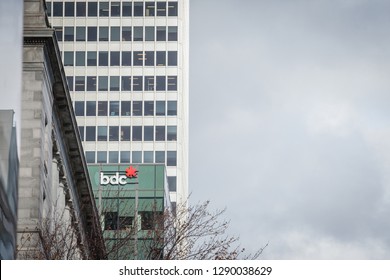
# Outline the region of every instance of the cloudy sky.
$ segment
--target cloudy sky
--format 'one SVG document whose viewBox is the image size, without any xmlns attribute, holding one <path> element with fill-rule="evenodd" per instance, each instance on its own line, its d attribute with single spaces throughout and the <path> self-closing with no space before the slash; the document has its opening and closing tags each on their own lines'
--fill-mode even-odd
<svg viewBox="0 0 390 280">
<path fill-rule="evenodd" d="M 241 237 L 241 244 L 250 250 L 270 242 L 261 258 L 268 259 L 390 259 L 390 39 L 390 0 L 190 0 L 190 110 L 190 188 L 193 202 L 211 200 L 214 208 L 227 207 L 226 217 L 231 219 L 230 233 Z"/>
</svg>

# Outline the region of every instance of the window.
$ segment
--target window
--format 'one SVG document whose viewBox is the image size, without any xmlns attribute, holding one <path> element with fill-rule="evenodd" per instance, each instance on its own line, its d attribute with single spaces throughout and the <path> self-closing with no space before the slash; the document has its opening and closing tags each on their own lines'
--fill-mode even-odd
<svg viewBox="0 0 390 280">
<path fill-rule="evenodd" d="M 165 116 L 165 101 L 156 101 L 156 116 Z"/>
<path fill-rule="evenodd" d="M 154 66 L 154 52 L 152 51 L 146 51 L 145 54 L 144 58 L 144 62 L 145 66 Z"/>
<path fill-rule="evenodd" d="M 109 151 L 109 163 L 118 163 L 119 161 L 119 155 L 118 151 Z"/>
<path fill-rule="evenodd" d="M 141 27 L 139 26 L 135 26 L 137 27 L 134 27 L 133 41 L 143 41 L 143 29 L 142 25 Z"/>
<path fill-rule="evenodd" d="M 106 101 L 98 101 L 98 116 L 107 116 L 108 112 L 108 102 Z"/>
<path fill-rule="evenodd" d="M 161 1 L 157 2 L 157 16 L 166 16 L 166 2 L 159 2 Z"/>
<path fill-rule="evenodd" d="M 118 216 L 118 212 L 106 212 L 104 216 L 104 229 L 107 230 L 115 230 L 117 229 L 118 221 L 119 221 Z"/>
<path fill-rule="evenodd" d="M 121 151 L 120 154 L 120 162 L 123 163 L 130 163 L 130 151 Z"/>
<path fill-rule="evenodd" d="M 112 141 L 119 141 L 119 126 L 110 126 L 109 129 L 109 140 Z"/>
<path fill-rule="evenodd" d="M 165 126 L 156 126 L 155 129 L 155 141 L 165 141 Z"/>
<path fill-rule="evenodd" d="M 80 138 L 83 142 L 84 140 L 84 126 L 79 126 L 78 129 L 79 127 Z"/>
<path fill-rule="evenodd" d="M 159 91 L 165 91 L 166 89 L 166 77 L 164 76 L 156 76 L 156 90 Z"/>
<path fill-rule="evenodd" d="M 108 91 L 108 77 L 106 76 L 99 76 L 98 79 L 98 90 L 101 91 Z"/>
<path fill-rule="evenodd" d="M 123 26 L 125 27 L 122 27 L 122 41 L 131 41 L 132 37 L 131 27 L 127 26 Z"/>
<path fill-rule="evenodd" d="M 131 91 L 131 77 L 129 76 L 123 76 L 121 77 L 122 81 L 121 86 L 122 91 Z"/>
<path fill-rule="evenodd" d="M 86 141 L 95 141 L 96 133 L 96 127 L 94 126 L 86 126 L 86 136 L 85 134 Z"/>
<path fill-rule="evenodd" d="M 74 52 L 70 51 L 65 51 L 64 54 L 64 66 L 73 66 L 74 62 L 73 63 L 74 57 Z"/>
<path fill-rule="evenodd" d="M 97 163 L 106 163 L 107 161 L 107 152 L 105 151 L 98 151 L 97 154 Z"/>
<path fill-rule="evenodd" d="M 64 39 L 62 39 L 63 33 L 63 28 L 61 27 L 54 27 L 56 36 L 58 41 L 60 42 Z"/>
<path fill-rule="evenodd" d="M 73 17 L 74 15 L 74 2 L 65 2 L 65 17 Z"/>
<path fill-rule="evenodd" d="M 88 2 L 88 16 L 91 17 L 96 17 L 97 15 L 97 2 Z"/>
<path fill-rule="evenodd" d="M 156 54 L 156 66 L 165 66 L 166 64 L 166 52 L 164 51 L 157 51 Z"/>
<path fill-rule="evenodd" d="M 134 2 L 134 16 L 141 16 L 142 18 L 143 14 L 143 2 Z"/>
<path fill-rule="evenodd" d="M 134 51 L 133 54 L 133 65 L 136 66 L 142 66 L 143 64 L 144 59 L 144 55 L 142 51 Z"/>
<path fill-rule="evenodd" d="M 88 51 L 87 54 L 87 66 L 96 66 L 97 64 L 97 53 L 94 51 Z"/>
<path fill-rule="evenodd" d="M 99 27 L 99 41 L 108 41 L 109 35 L 109 31 L 108 27 Z"/>
<path fill-rule="evenodd" d="M 63 15 L 63 2 L 53 2 L 53 16 L 55 16 L 62 17 Z"/>
<path fill-rule="evenodd" d="M 165 152 L 163 151 L 156 151 L 155 154 L 155 163 L 164 163 L 165 165 Z"/>
<path fill-rule="evenodd" d="M 51 12 L 51 2 L 46 2 L 46 10 L 48 17 L 50 17 L 52 13 Z"/>
<path fill-rule="evenodd" d="M 119 16 L 120 16 L 120 2 L 111 2 L 111 15 L 112 17 Z"/>
<path fill-rule="evenodd" d="M 167 141 L 177 141 L 177 126 L 167 126 Z"/>
<path fill-rule="evenodd" d="M 152 126 L 144 126 L 144 141 L 153 141 L 154 139 L 154 127 Z"/>
<path fill-rule="evenodd" d="M 88 35 L 87 40 L 90 41 L 97 41 L 97 27 L 87 27 Z"/>
<path fill-rule="evenodd" d="M 168 16 L 178 16 L 178 3 L 176 2 L 168 2 Z"/>
<path fill-rule="evenodd" d="M 84 116 L 84 102 L 82 101 L 75 101 L 75 115 L 78 116 Z"/>
<path fill-rule="evenodd" d="M 131 114 L 131 102 L 129 101 L 121 101 L 121 116 L 130 116 Z"/>
<path fill-rule="evenodd" d="M 177 91 L 177 76 L 168 76 L 168 86 L 167 90 L 170 91 Z"/>
<path fill-rule="evenodd" d="M 133 79 L 133 91 L 142 91 L 142 76 L 134 76 Z"/>
<path fill-rule="evenodd" d="M 84 91 L 85 89 L 85 77 L 83 76 L 76 76 L 75 79 L 75 91 Z"/>
<path fill-rule="evenodd" d="M 97 140 L 100 141 L 107 141 L 107 137 L 108 133 L 107 130 L 107 126 L 98 126 L 98 131 Z"/>
<path fill-rule="evenodd" d="M 133 151 L 132 154 L 132 163 L 142 163 L 142 152 L 140 151 Z"/>
<path fill-rule="evenodd" d="M 76 16 L 81 17 L 87 16 L 86 15 L 86 3 L 84 2 L 77 2 L 76 5 Z"/>
<path fill-rule="evenodd" d="M 116 26 L 112 27 L 111 28 L 111 41 L 120 41 L 120 27 Z"/>
<path fill-rule="evenodd" d="M 176 166 L 177 164 L 177 155 L 176 151 L 167 151 L 167 166 Z"/>
<path fill-rule="evenodd" d="M 87 91 L 96 91 L 96 76 L 87 76 Z"/>
<path fill-rule="evenodd" d="M 108 52 L 106 51 L 100 51 L 99 54 L 99 66 L 108 66 Z"/>
<path fill-rule="evenodd" d="M 155 39 L 155 30 L 154 26 L 148 26 L 146 27 L 145 28 L 145 41 L 154 41 Z"/>
<path fill-rule="evenodd" d="M 76 27 L 76 41 L 85 41 L 86 39 L 86 31 L 85 27 Z"/>
<path fill-rule="evenodd" d="M 64 27 L 64 41 L 74 41 L 74 28 L 72 27 Z"/>
<path fill-rule="evenodd" d="M 131 16 L 132 14 L 132 3 L 130 2 L 122 2 L 122 14 L 123 18 L 125 16 Z"/>
<path fill-rule="evenodd" d="M 133 126 L 132 129 L 132 141 L 142 141 L 142 126 Z"/>
<path fill-rule="evenodd" d="M 141 216 L 141 230 L 149 230 L 153 229 L 153 226 L 155 223 L 153 212 L 147 211 L 142 211 L 144 212 L 139 212 Z"/>
<path fill-rule="evenodd" d="M 168 110 L 167 115 L 170 116 L 176 116 L 177 114 L 177 101 L 168 101 L 167 104 Z"/>
<path fill-rule="evenodd" d="M 145 101 L 144 104 L 144 116 L 153 116 L 154 114 L 154 101 Z"/>
<path fill-rule="evenodd" d="M 95 152 L 93 151 L 86 151 L 85 154 L 86 158 L 86 162 L 89 163 L 95 163 Z"/>
<path fill-rule="evenodd" d="M 119 116 L 119 101 L 110 101 L 110 116 Z"/>
<path fill-rule="evenodd" d="M 130 141 L 130 127 L 128 126 L 122 126 L 121 129 L 121 139 L 119 140 L 124 141 Z"/>
<path fill-rule="evenodd" d="M 86 104 L 86 116 L 96 116 L 96 101 L 87 101 Z"/>
<path fill-rule="evenodd" d="M 169 26 L 168 29 L 168 41 L 177 41 L 178 39 L 178 33 L 177 26 Z"/>
<path fill-rule="evenodd" d="M 154 76 L 145 76 L 144 79 L 145 80 L 144 85 L 144 91 L 154 91 Z"/>
<path fill-rule="evenodd" d="M 131 66 L 131 52 L 129 51 L 123 51 L 122 54 L 122 64 L 120 65 L 125 66 Z"/>
<path fill-rule="evenodd" d="M 142 101 L 133 101 L 133 105 L 132 116 L 142 116 Z"/>
<path fill-rule="evenodd" d="M 109 2 L 99 2 L 99 16 L 102 17 L 108 17 L 109 15 Z"/>
<path fill-rule="evenodd" d="M 85 66 L 85 52 L 83 51 L 77 51 L 76 54 L 76 66 Z"/>
<path fill-rule="evenodd" d="M 177 66 L 177 51 L 168 51 L 168 66 Z"/>
<path fill-rule="evenodd" d="M 119 66 L 120 64 L 120 52 L 118 51 L 114 51 L 110 52 L 110 65 L 113 66 Z"/>
<path fill-rule="evenodd" d="M 145 16 L 155 16 L 155 2 L 145 2 Z"/>
<path fill-rule="evenodd" d="M 119 91 L 120 87 L 119 86 L 119 76 L 111 76 L 110 79 L 110 91 Z"/>
<path fill-rule="evenodd" d="M 169 191 L 171 191 L 175 192 L 177 190 L 176 183 L 176 176 L 167 176 L 168 179 L 168 183 Z"/>
<path fill-rule="evenodd" d="M 143 153 L 144 157 L 144 161 L 142 162 L 147 163 L 153 163 L 154 161 L 154 155 L 153 151 L 144 151 Z"/>
<path fill-rule="evenodd" d="M 166 27 L 164 26 L 157 26 L 156 29 L 156 40 L 159 41 L 166 41 Z"/>
<path fill-rule="evenodd" d="M 69 90 L 72 91 L 74 90 L 74 78 L 72 76 L 68 76 L 67 78 L 67 82 Z"/>
</svg>

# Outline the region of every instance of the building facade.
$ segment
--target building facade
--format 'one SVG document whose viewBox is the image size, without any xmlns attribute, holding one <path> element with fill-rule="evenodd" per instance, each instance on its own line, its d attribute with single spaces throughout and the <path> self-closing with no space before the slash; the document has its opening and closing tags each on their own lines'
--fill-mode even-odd
<svg viewBox="0 0 390 280">
<path fill-rule="evenodd" d="M 188 195 L 188 19 L 189 0 L 155 1 L 130 1 L 54 0 L 47 2 L 47 10 L 51 24 L 55 28 L 59 44 L 74 108 L 88 164 L 165 164 L 170 188 L 170 198 L 173 203 L 185 203 Z"/>
<path fill-rule="evenodd" d="M 49 25 L 45 10 L 45 4 L 43 0 L 24 0 L 24 9 L 23 81 L 20 162 L 19 193 L 17 237 L 18 245 L 17 258 L 25 259 L 100 259 L 105 257 L 105 250 L 99 218 L 94 199 L 80 136 L 78 132 L 69 91 L 54 30 Z"/>
</svg>

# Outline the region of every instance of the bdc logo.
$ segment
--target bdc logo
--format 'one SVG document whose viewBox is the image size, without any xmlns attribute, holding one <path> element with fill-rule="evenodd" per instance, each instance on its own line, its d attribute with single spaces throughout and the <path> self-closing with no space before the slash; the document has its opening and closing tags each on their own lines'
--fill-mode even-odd
<svg viewBox="0 0 390 280">
<path fill-rule="evenodd" d="M 126 175 L 120 175 L 119 171 L 114 174 L 116 175 L 110 175 L 112 176 L 106 175 L 102 172 L 100 174 L 100 184 L 103 185 L 109 185 L 107 184 L 116 185 L 123 185 L 127 184 L 127 178 L 137 178 L 138 174 L 138 169 L 137 171 L 134 167 L 130 166 L 131 167 L 126 168 Z"/>
</svg>

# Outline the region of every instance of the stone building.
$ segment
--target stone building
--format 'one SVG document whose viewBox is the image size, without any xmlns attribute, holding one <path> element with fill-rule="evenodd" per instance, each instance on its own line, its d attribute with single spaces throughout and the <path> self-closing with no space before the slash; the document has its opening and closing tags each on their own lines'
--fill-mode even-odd
<svg viewBox="0 0 390 280">
<path fill-rule="evenodd" d="M 45 4 L 43 0 L 24 0 L 24 7 L 23 86 L 22 93 L 22 106 L 19 189 L 18 224 L 18 259 L 42 258 L 47 259 L 98 259 L 105 258 L 105 249 L 101 230 L 86 163 L 83 153 L 82 143 L 79 134 L 54 29 L 50 27 L 45 11 Z"/>
</svg>

